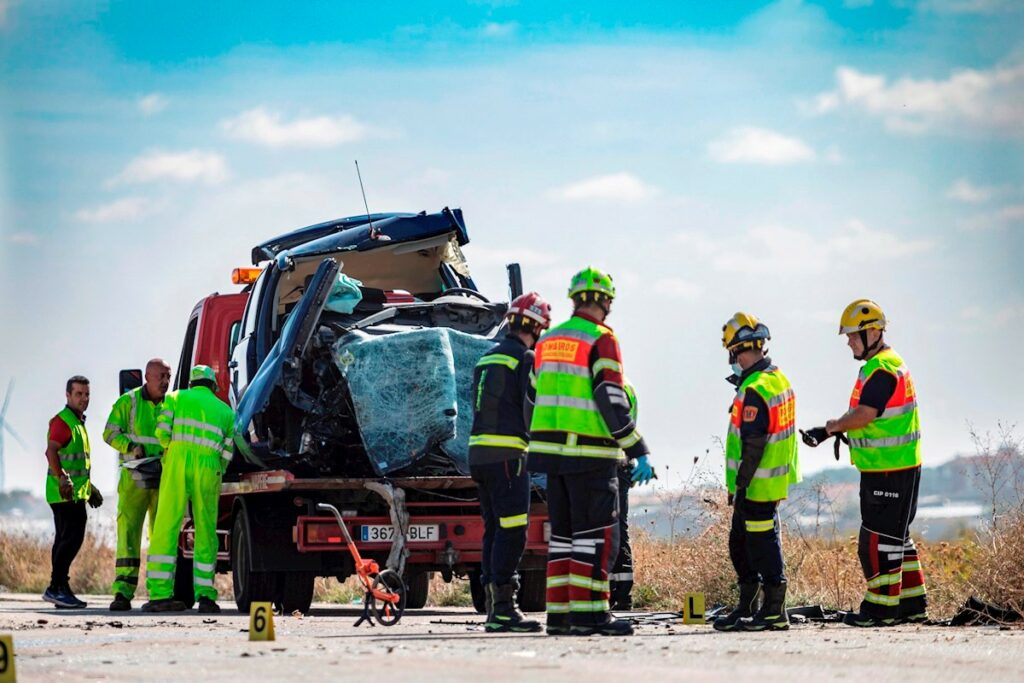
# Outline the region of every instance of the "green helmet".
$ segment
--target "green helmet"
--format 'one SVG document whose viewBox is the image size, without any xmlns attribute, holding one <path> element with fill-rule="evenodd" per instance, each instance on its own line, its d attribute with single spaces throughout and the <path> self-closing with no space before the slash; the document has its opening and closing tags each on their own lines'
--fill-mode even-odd
<svg viewBox="0 0 1024 683">
<path fill-rule="evenodd" d="M 204 365 L 196 365 L 191 369 L 190 376 L 190 384 L 199 381 L 207 381 L 211 383 L 216 387 L 217 385 L 215 372 L 211 367 Z"/>
<path fill-rule="evenodd" d="M 615 298 L 615 288 L 611 276 L 593 267 L 588 267 L 573 276 L 568 294 L 570 299 L 577 295 L 592 292 L 611 298 Z"/>
</svg>

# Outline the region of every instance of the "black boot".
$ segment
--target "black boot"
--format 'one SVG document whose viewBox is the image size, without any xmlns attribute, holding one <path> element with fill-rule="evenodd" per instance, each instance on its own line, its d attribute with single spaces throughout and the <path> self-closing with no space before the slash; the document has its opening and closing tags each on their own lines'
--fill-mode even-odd
<svg viewBox="0 0 1024 683">
<path fill-rule="evenodd" d="M 541 630 L 541 624 L 537 621 L 527 619 L 517 606 L 515 601 L 517 585 L 513 582 L 501 585 L 491 584 L 492 588 L 493 603 L 492 614 L 485 625 L 487 632 L 536 632 Z"/>
<path fill-rule="evenodd" d="M 486 610 L 485 625 L 494 621 L 494 596 L 496 584 L 492 583 L 486 583 L 484 586 L 486 606 Z"/>
<path fill-rule="evenodd" d="M 634 631 L 632 624 L 626 620 L 612 618 L 606 614 L 604 622 L 583 625 L 574 623 L 571 627 L 571 634 L 577 636 L 601 635 L 610 636 L 624 636 L 633 635 Z"/>
<path fill-rule="evenodd" d="M 767 585 L 763 586 L 764 594 L 764 599 L 760 608 L 754 616 L 752 620 L 739 622 L 739 629 L 746 631 L 777 631 L 788 630 L 789 622 L 785 604 L 787 581 L 783 581 L 777 585 Z"/>
<path fill-rule="evenodd" d="M 738 583 L 739 591 L 739 599 L 737 607 L 727 615 L 716 618 L 713 623 L 713 629 L 721 631 L 731 631 L 739 629 L 740 620 L 753 617 L 759 606 L 760 590 L 760 584 L 756 582 Z"/>
<path fill-rule="evenodd" d="M 130 611 L 132 608 L 130 599 L 126 597 L 121 593 L 117 593 L 109 606 L 109 611 Z"/>
<path fill-rule="evenodd" d="M 147 613 L 160 612 L 183 612 L 188 610 L 183 602 L 169 598 L 166 599 L 151 600 L 142 606 L 142 611 Z"/>
<path fill-rule="evenodd" d="M 220 613 L 221 609 L 217 603 L 217 602 L 207 597 L 203 596 L 198 599 L 198 603 L 197 612 L 207 614 L 216 613 Z"/>
</svg>

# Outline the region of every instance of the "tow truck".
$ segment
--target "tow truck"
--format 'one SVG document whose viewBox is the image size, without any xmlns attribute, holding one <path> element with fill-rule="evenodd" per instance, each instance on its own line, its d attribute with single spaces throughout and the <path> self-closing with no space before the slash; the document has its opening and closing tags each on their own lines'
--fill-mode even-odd
<svg viewBox="0 0 1024 683">
<path fill-rule="evenodd" d="M 468 430 L 472 415 L 467 383 L 482 348 L 502 334 L 507 303 L 492 302 L 476 289 L 461 249 L 469 240 L 461 210 L 446 208 L 439 212 L 373 214 L 334 220 L 296 230 L 264 242 L 252 249 L 252 267 L 234 269 L 231 280 L 243 290 L 201 298 L 190 313 L 172 388 L 187 388 L 190 367 L 205 363 L 216 371 L 219 396 L 236 410 L 235 456 L 222 483 L 218 517 L 218 572 L 231 572 L 236 606 L 245 613 L 254 601 L 271 601 L 286 614 L 310 610 L 316 577 L 349 578 L 355 571 L 336 519 L 317 511 L 319 502 L 337 506 L 361 554 L 401 573 L 407 585 L 407 608 L 422 608 L 427 602 L 431 573 L 468 578 L 475 608 L 486 611 L 480 569 L 483 530 L 475 483 L 468 477 Z M 526 551 L 521 566 L 520 604 L 527 612 L 544 610 L 548 524 L 541 488 L 534 486 Z M 193 605 L 192 570 L 194 527 L 187 517 L 180 534 L 174 598 Z M 510 299 L 523 291 L 518 264 L 508 265 Z M 122 392 L 141 383 L 141 371 L 121 371 Z M 341 281 L 348 282 L 349 299 L 333 306 Z"/>
</svg>

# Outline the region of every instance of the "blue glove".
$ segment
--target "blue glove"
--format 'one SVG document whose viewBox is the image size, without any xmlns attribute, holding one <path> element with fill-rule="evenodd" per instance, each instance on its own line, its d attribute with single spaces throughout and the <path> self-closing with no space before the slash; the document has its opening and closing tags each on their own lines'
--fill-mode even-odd
<svg viewBox="0 0 1024 683">
<path fill-rule="evenodd" d="M 637 458 L 633 461 L 631 481 L 639 485 L 647 484 L 655 476 L 653 468 L 650 464 L 647 454 Z"/>
</svg>

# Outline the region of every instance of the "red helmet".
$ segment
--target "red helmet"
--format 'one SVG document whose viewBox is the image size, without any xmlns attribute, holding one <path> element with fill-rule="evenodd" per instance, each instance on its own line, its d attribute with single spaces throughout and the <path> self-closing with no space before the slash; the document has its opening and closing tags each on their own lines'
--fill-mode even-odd
<svg viewBox="0 0 1024 683">
<path fill-rule="evenodd" d="M 510 320 L 518 315 L 531 320 L 541 325 L 543 329 L 547 329 L 551 323 L 551 311 L 550 306 L 537 292 L 530 292 L 519 296 L 510 303 L 506 316 Z"/>
</svg>

